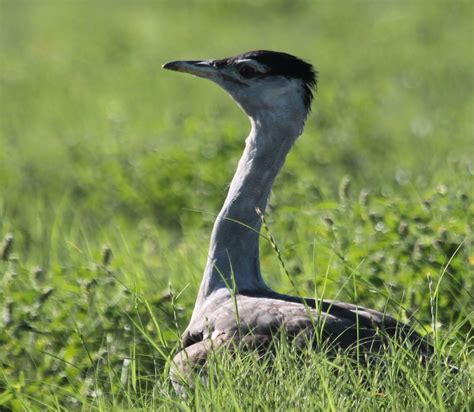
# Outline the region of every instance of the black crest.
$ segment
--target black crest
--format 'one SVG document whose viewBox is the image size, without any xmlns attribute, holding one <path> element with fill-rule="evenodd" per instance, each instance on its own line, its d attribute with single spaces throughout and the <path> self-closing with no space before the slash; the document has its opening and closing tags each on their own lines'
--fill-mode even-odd
<svg viewBox="0 0 474 412">
<path fill-rule="evenodd" d="M 305 61 L 287 53 L 264 50 L 260 50 L 256 51 L 251 51 L 228 60 L 248 59 L 252 59 L 268 67 L 267 75 L 279 75 L 291 78 L 301 79 L 303 83 L 304 93 L 304 102 L 307 109 L 309 112 L 313 96 L 313 90 L 315 90 L 317 85 L 317 72 L 311 64 Z"/>
</svg>

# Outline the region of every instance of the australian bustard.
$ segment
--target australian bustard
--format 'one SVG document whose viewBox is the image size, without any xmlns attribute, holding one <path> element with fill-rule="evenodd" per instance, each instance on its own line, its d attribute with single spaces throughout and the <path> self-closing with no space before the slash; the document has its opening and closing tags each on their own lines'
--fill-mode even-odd
<svg viewBox="0 0 474 412">
<path fill-rule="evenodd" d="M 211 80 L 228 92 L 250 119 L 251 130 L 226 199 L 213 227 L 207 262 L 191 320 L 182 337 L 183 350 L 175 356 L 173 378 L 176 389 L 181 389 L 177 374 L 188 378 L 191 369 L 204 363 L 211 349 L 231 343 L 257 348 L 268 347 L 275 333 L 282 330 L 289 336 L 311 338 L 316 322 L 323 325 L 323 337 L 329 343 L 342 349 L 357 346 L 365 353 L 383 350 L 384 335 L 395 336 L 399 339 L 411 343 L 413 350 L 423 355 L 429 355 L 433 349 L 406 325 L 381 312 L 347 303 L 283 295 L 270 289 L 262 279 L 259 260 L 259 231 L 261 227 L 261 218 L 257 212 L 265 210 L 273 182 L 294 142 L 302 132 L 310 109 L 317 77 L 312 65 L 289 54 L 263 50 L 249 52 L 235 57 L 218 60 L 192 61 L 176 61 L 165 64 L 162 68 L 187 73 Z"/>
</svg>

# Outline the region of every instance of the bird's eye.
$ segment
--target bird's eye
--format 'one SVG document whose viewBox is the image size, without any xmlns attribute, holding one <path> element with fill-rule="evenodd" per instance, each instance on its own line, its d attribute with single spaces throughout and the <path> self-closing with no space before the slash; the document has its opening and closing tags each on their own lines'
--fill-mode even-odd
<svg viewBox="0 0 474 412">
<path fill-rule="evenodd" d="M 240 75 L 245 78 L 250 78 L 254 76 L 257 72 L 253 67 L 246 65 L 245 65 L 241 67 L 239 71 Z"/>
</svg>

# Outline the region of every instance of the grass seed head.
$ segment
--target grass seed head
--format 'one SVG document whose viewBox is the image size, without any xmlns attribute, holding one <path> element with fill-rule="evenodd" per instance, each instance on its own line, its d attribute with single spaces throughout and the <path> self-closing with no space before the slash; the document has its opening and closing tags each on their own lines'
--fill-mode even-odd
<svg viewBox="0 0 474 412">
<path fill-rule="evenodd" d="M 32 273 L 34 280 L 40 282 L 44 280 L 44 273 L 45 275 L 43 268 L 39 266 L 37 266 L 33 268 Z"/>
<path fill-rule="evenodd" d="M 401 221 L 399 224 L 398 228 L 398 232 L 401 237 L 404 238 L 408 235 L 409 231 L 409 227 L 407 223 L 405 221 Z"/>
<path fill-rule="evenodd" d="M 105 245 L 102 249 L 102 262 L 103 266 L 108 266 L 111 262 L 113 255 L 112 249 L 109 246 Z"/>
<path fill-rule="evenodd" d="M 3 323 L 5 327 L 6 327 L 10 326 L 13 322 L 13 314 L 14 302 L 10 300 L 11 301 L 6 302 L 6 303 L 3 310 Z"/>
<path fill-rule="evenodd" d="M 5 237 L 2 243 L 2 246 L 0 250 L 0 259 L 4 261 L 8 261 L 12 250 L 14 241 L 14 237 L 12 233 L 8 233 Z"/>
<path fill-rule="evenodd" d="M 359 198 L 359 203 L 361 207 L 365 209 L 369 204 L 369 199 L 370 201 L 369 195 L 369 191 L 365 189 L 363 189 L 360 191 Z"/>
<path fill-rule="evenodd" d="M 326 225 L 328 228 L 332 228 L 334 225 L 334 221 L 329 217 L 324 217 L 323 220 Z"/>
<path fill-rule="evenodd" d="M 346 174 L 341 180 L 339 187 L 339 196 L 340 200 L 342 203 L 346 203 L 349 199 L 350 195 L 350 188 L 351 182 L 350 178 Z"/>
</svg>

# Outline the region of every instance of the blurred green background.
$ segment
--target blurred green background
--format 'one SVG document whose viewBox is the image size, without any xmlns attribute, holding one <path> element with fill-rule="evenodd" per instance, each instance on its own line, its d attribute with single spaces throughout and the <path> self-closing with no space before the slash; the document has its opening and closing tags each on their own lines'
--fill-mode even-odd
<svg viewBox="0 0 474 412">
<path fill-rule="evenodd" d="M 129 335 L 121 334 L 128 318 L 141 310 L 129 290 L 145 295 L 157 308 L 164 329 L 176 330 L 170 308 L 160 300 L 170 281 L 177 292 L 188 287 L 179 299 L 178 326 L 186 326 L 204 265 L 209 234 L 244 144 L 250 123 L 224 92 L 206 81 L 161 70 L 161 65 L 169 60 L 220 58 L 256 49 L 282 50 L 312 62 L 319 71 L 319 86 L 304 135 L 298 141 L 275 185 L 267 220 L 303 293 L 311 294 L 326 271 L 332 281 L 327 293 L 382 309 L 388 294 L 416 313 L 429 329 L 430 319 L 428 278 L 439 279 L 451 257 L 440 300 L 443 325 L 472 316 L 473 133 L 473 4 L 469 1 L 99 1 L 0 1 L 0 235 L 14 234 L 14 253 L 0 265 L 4 274 L 0 298 L 7 314 L 1 338 L 14 357 L 2 360 L 7 376 L 17 380 L 19 363 L 30 380 L 55 381 L 58 369 L 68 382 L 84 377 L 88 356 L 99 357 L 105 333 L 114 334 L 118 349 L 109 351 L 114 366 L 128 350 Z M 263 274 L 276 289 L 292 292 L 269 245 L 262 245 Z M 114 250 L 112 269 L 119 283 L 101 285 L 107 275 L 97 266 L 104 243 Z M 356 267 L 361 286 L 355 291 L 344 287 Z M 49 351 L 79 367 L 81 372 L 43 354 Z M 87 357 L 83 349 L 83 338 L 91 348 Z M 92 301 L 90 285 L 99 284 Z"/>
<path fill-rule="evenodd" d="M 0 164 L 3 231 L 15 229 L 30 233 L 22 240 L 25 247 L 44 238 L 30 228 L 42 213 L 56 213 L 67 200 L 72 202 L 69 212 L 88 230 L 123 220 L 133 224 L 146 218 L 162 226 L 178 226 L 182 218 L 193 218 L 184 208 L 196 208 L 210 213 L 218 210 L 248 130 L 248 121 L 225 93 L 210 83 L 161 71 L 161 65 L 168 60 L 222 57 L 260 48 L 287 51 L 311 61 L 320 72 L 320 84 L 305 136 L 300 139 L 276 188 L 279 204 L 290 202 L 301 208 L 318 199 L 315 192 L 334 197 L 340 177 L 347 173 L 358 185 L 374 190 L 392 190 L 398 182 L 407 189 L 439 184 L 461 186 L 466 167 L 472 172 L 472 31 L 470 2 L 307 2 L 297 1 L 69 2 L 2 2 L 1 20 L 1 152 Z"/>
</svg>

